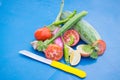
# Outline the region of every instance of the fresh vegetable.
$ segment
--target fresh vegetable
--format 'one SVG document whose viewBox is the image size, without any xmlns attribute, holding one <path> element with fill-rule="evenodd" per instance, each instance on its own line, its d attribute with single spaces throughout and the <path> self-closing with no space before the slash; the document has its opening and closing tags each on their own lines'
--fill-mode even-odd
<svg viewBox="0 0 120 80">
<path fill-rule="evenodd" d="M 102 39 L 101 38 L 99 34 L 92 26 L 93 25 L 91 25 L 86 21 L 82 19 L 83 20 L 78 21 L 77 24 L 76 24 L 72 27 L 79 32 L 78 33 L 80 34 L 82 40 L 89 44 L 93 44 L 96 40 Z M 64 19 L 72 13 L 69 11 L 65 11 L 67 12 L 63 12 L 61 16 L 61 19 Z"/>
<path fill-rule="evenodd" d="M 96 51 L 93 51 L 90 56 L 92 59 L 97 59 L 98 55 Z"/>
<path fill-rule="evenodd" d="M 54 22 L 53 25 L 58 25 L 62 24 L 66 22 L 70 19 L 75 15 L 77 11 L 75 9 L 72 14 L 71 14 L 65 19 L 57 21 Z"/>
<path fill-rule="evenodd" d="M 91 44 L 95 42 L 97 40 L 101 39 L 99 34 L 98 33 L 89 23 L 84 20 L 79 21 L 76 25 L 75 27 L 74 25 L 74 29 L 76 29 L 79 33 L 81 35 L 82 41 L 83 39 L 86 43 Z"/>
<path fill-rule="evenodd" d="M 97 51 L 98 55 L 102 55 L 104 52 L 106 48 L 106 43 L 102 40 L 98 40 L 94 42 L 92 46 L 94 46 Z"/>
<path fill-rule="evenodd" d="M 54 35 L 61 29 L 59 27 L 55 27 L 57 28 L 51 33 Z"/>
<path fill-rule="evenodd" d="M 72 14 L 69 15 L 66 19 L 60 20 L 57 21 L 57 20 L 51 24 L 47 26 L 51 31 L 53 31 L 57 28 L 55 27 L 60 27 L 62 26 L 60 25 L 65 23 L 73 17 L 76 13 L 75 9 Z"/>
<path fill-rule="evenodd" d="M 66 63 L 69 64 L 70 62 L 70 65 L 74 66 L 78 64 L 80 62 L 81 56 L 79 51 L 73 49 L 69 46 L 65 44 L 64 45 L 64 55 Z"/>
<path fill-rule="evenodd" d="M 63 43 L 61 37 L 59 37 L 55 39 L 54 42 L 54 43 L 58 45 L 63 49 Z"/>
<path fill-rule="evenodd" d="M 58 27 L 62 24 L 61 23 L 56 26 L 56 25 L 53 23 L 58 22 L 60 21 L 60 17 L 62 13 L 64 5 L 64 0 L 62 0 L 61 3 L 59 12 L 54 22 L 53 21 L 50 25 L 46 26 L 52 31 L 53 31 Z"/>
<path fill-rule="evenodd" d="M 82 57 L 89 57 L 93 51 L 94 50 L 92 46 L 90 45 L 84 44 L 79 45 L 77 47 L 77 51 L 79 51 Z"/>
<path fill-rule="evenodd" d="M 56 20 L 46 27 L 41 28 L 37 30 L 36 31 L 34 35 L 36 39 L 36 41 L 31 42 L 32 45 L 34 49 L 37 49 L 39 51 L 43 51 L 45 54 L 46 58 L 53 60 L 60 60 L 62 57 L 64 51 L 64 55 L 65 61 L 66 63 L 72 65 L 72 66 L 76 65 L 80 62 L 81 58 L 81 56 L 84 57 L 90 57 L 94 59 L 97 59 L 98 55 L 102 55 L 104 52 L 106 48 L 106 44 L 101 38 L 98 32 L 86 21 L 82 19 L 87 13 L 86 11 L 82 11 L 81 13 L 76 14 L 76 11 L 72 12 L 68 11 L 67 12 L 63 12 L 64 0 L 62 0 L 60 9 L 59 13 L 56 18 Z M 88 44 L 77 45 L 77 50 L 75 50 L 69 46 L 74 46 L 79 42 L 80 38 Z"/>
<path fill-rule="evenodd" d="M 67 30 L 64 34 L 63 36 L 65 43 L 71 46 L 72 46 L 76 45 L 79 41 L 80 37 L 77 31 L 73 29 L 69 29 L 71 30 Z"/>
<path fill-rule="evenodd" d="M 79 51 L 82 57 L 89 57 L 89 56 L 93 59 L 97 59 L 98 55 L 95 49 L 96 48 L 90 45 L 84 44 L 80 45 L 77 46 L 77 51 Z"/>
<path fill-rule="evenodd" d="M 51 31 L 54 31 L 56 28 L 57 27 L 64 23 L 65 23 L 69 20 L 76 14 L 76 10 L 74 10 L 72 14 L 69 15 L 66 19 L 60 20 L 60 17 L 62 13 L 64 5 L 64 0 L 62 0 L 59 13 L 58 14 L 55 21 L 51 24 L 47 26 Z"/>
<path fill-rule="evenodd" d="M 58 45 L 63 49 L 63 43 L 61 37 L 57 37 L 54 41 L 54 43 Z M 60 28 L 57 27 L 53 32 L 53 36 L 54 35 L 58 32 Z"/>
<path fill-rule="evenodd" d="M 93 55 L 94 54 L 95 56 L 97 52 L 99 54 L 97 55 L 102 55 L 104 52 L 106 48 L 106 44 L 105 43 L 101 38 L 98 32 L 94 29 L 92 25 L 91 25 L 86 21 L 82 19 L 83 20 L 78 21 L 77 24 L 76 24 L 72 27 L 76 30 L 77 30 L 81 37 L 81 39 L 90 45 L 93 45 L 94 46 L 99 44 L 100 45 L 94 48 L 94 53 L 91 54 Z M 61 18 L 62 19 L 64 19 L 72 13 L 69 11 L 65 12 L 63 12 Z M 95 51 L 96 49 L 97 51 L 98 52 Z"/>
<path fill-rule="evenodd" d="M 67 22 L 61 27 L 63 28 L 60 28 L 59 32 L 51 39 L 53 39 L 59 36 L 63 33 L 69 29 L 77 22 L 88 13 L 86 11 L 82 11 L 82 12 L 77 14 L 73 17 Z"/>
<path fill-rule="evenodd" d="M 52 34 L 49 28 L 45 27 L 44 27 L 42 28 L 41 28 L 37 30 L 36 30 L 34 35 L 36 39 L 36 40 L 40 40 L 45 41 L 43 40 L 50 39 L 52 36 Z"/>
<path fill-rule="evenodd" d="M 58 33 L 55 34 L 57 35 L 55 35 L 50 39 L 43 42 L 41 41 L 38 42 L 38 46 L 39 45 L 37 49 L 39 51 L 44 51 L 47 46 L 52 42 L 59 36 L 69 29 L 77 22 L 81 19 L 83 18 L 81 17 L 83 17 L 88 14 L 87 13 L 86 11 L 82 11 L 82 12 L 77 14 L 73 17 L 61 27 Z"/>
<path fill-rule="evenodd" d="M 69 63 L 74 66 L 75 65 L 76 65 L 80 62 L 81 56 L 79 51 L 73 49 L 65 43 L 64 38 L 63 40 L 63 36 L 62 38 L 64 45 L 64 57 L 67 64 L 69 64 Z"/>
<path fill-rule="evenodd" d="M 64 46 L 64 55 L 65 61 L 68 65 L 70 62 L 70 58 L 69 55 L 70 57 L 69 53 L 69 49 L 65 43 Z"/>
<path fill-rule="evenodd" d="M 47 58 L 53 60 L 60 60 L 61 59 L 63 55 L 63 51 L 61 47 L 59 45 L 55 44 L 49 44 L 44 52 L 45 52 L 46 59 Z"/>
<path fill-rule="evenodd" d="M 62 13 L 64 6 L 64 0 L 62 0 L 61 3 L 59 12 L 56 18 L 55 22 L 58 21 L 60 21 L 60 17 Z"/>
</svg>

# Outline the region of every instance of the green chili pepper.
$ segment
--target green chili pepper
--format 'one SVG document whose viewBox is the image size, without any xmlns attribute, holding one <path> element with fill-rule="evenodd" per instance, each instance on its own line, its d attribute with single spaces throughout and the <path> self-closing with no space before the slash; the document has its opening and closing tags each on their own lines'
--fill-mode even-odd
<svg viewBox="0 0 120 80">
<path fill-rule="evenodd" d="M 64 44 L 64 57 L 67 64 L 71 63 L 70 62 L 69 51 L 69 50 L 66 44 Z"/>
</svg>

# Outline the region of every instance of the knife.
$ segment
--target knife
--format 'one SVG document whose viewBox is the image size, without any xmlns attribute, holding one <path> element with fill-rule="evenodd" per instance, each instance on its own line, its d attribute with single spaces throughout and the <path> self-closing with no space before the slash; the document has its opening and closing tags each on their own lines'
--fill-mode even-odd
<svg viewBox="0 0 120 80">
<path fill-rule="evenodd" d="M 75 75 L 81 78 L 85 78 L 86 76 L 86 72 L 82 70 L 69 66 L 60 62 L 54 60 L 50 60 L 43 57 L 37 55 L 29 51 L 25 50 L 22 50 L 18 52 L 21 53 L 21 54 L 36 60 L 47 64 L 53 67 L 64 71 Z"/>
</svg>

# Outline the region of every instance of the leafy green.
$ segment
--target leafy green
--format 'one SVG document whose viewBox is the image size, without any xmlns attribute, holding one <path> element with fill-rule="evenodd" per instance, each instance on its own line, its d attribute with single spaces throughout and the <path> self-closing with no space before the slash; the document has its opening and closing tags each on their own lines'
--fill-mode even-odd
<svg viewBox="0 0 120 80">
<path fill-rule="evenodd" d="M 85 52 L 90 53 L 94 52 L 93 51 L 93 47 L 90 45 L 84 45 L 82 48 Z"/>
<path fill-rule="evenodd" d="M 97 59 L 98 55 L 96 51 L 93 51 L 90 56 L 92 59 Z"/>
<path fill-rule="evenodd" d="M 84 45 L 82 48 L 82 50 L 88 53 L 90 53 L 90 57 L 93 59 L 97 59 L 98 55 L 95 49 L 96 48 L 90 45 Z"/>
<path fill-rule="evenodd" d="M 46 48 L 47 46 L 43 43 L 45 42 L 40 41 L 39 40 L 37 44 L 38 44 L 37 50 L 40 51 L 44 51 Z"/>
</svg>

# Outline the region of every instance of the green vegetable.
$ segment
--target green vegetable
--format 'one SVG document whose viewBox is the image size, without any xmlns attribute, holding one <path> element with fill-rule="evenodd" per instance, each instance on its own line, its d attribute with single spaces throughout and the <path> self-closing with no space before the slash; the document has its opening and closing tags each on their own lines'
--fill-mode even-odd
<svg viewBox="0 0 120 80">
<path fill-rule="evenodd" d="M 91 44 L 95 42 L 97 40 L 101 39 L 99 33 L 91 26 L 93 25 L 90 25 L 87 21 L 83 20 L 79 20 L 81 21 L 77 22 L 77 24 L 75 24 L 73 28 L 78 31 L 78 32 L 80 35 L 82 40 L 89 44 Z M 62 19 L 64 19 L 72 13 L 69 11 L 65 12 L 63 12 L 61 18 Z"/>
<path fill-rule="evenodd" d="M 62 41 L 64 44 L 64 55 L 65 61 L 68 65 L 70 63 L 69 50 L 69 49 L 62 36 L 61 37 Z"/>
<path fill-rule="evenodd" d="M 66 44 L 70 46 L 71 45 L 74 43 L 74 37 L 72 36 L 70 36 L 70 41 Z"/>
<path fill-rule="evenodd" d="M 64 57 L 67 64 L 71 63 L 70 62 L 69 51 L 69 50 L 66 44 L 64 44 Z"/>
<path fill-rule="evenodd" d="M 55 27 L 62 27 L 60 25 L 65 23 L 73 17 L 76 13 L 75 9 L 72 14 L 69 15 L 66 19 L 60 20 L 57 21 L 57 20 L 51 24 L 52 25 L 46 26 L 52 31 L 53 31 L 57 28 Z"/>
<path fill-rule="evenodd" d="M 93 59 L 97 59 L 98 55 L 96 51 L 95 52 L 95 47 L 94 47 L 90 45 L 84 45 L 82 48 L 85 52 L 90 53 L 90 57 Z"/>
<path fill-rule="evenodd" d="M 96 48 L 90 45 L 86 45 L 86 44 L 85 45 L 79 45 L 77 46 L 77 49 L 81 54 L 83 57 L 89 57 L 90 56 L 92 59 L 97 59 L 98 55 L 95 49 Z M 82 50 L 81 50 L 82 49 Z M 80 51 L 79 50 L 80 50 Z"/>
<path fill-rule="evenodd" d="M 94 52 L 93 51 L 93 47 L 89 45 L 84 45 L 82 48 L 85 52 L 90 53 Z"/>
<path fill-rule="evenodd" d="M 64 0 L 61 1 L 60 9 L 55 21 L 51 24 L 47 26 L 51 31 L 53 31 L 57 28 L 55 27 L 60 27 L 60 25 L 56 25 L 58 26 L 54 25 L 55 22 L 59 22 L 60 21 L 60 17 L 62 13 L 64 5 Z"/>
<path fill-rule="evenodd" d="M 55 35 L 50 39 L 43 42 L 40 41 L 41 45 L 40 43 L 39 47 L 38 49 L 37 47 L 38 51 L 42 51 L 45 50 L 45 49 L 47 46 L 48 45 L 52 42 L 54 42 L 52 41 L 56 39 L 54 38 L 56 38 L 62 34 L 67 30 L 69 29 L 77 22 L 81 19 L 83 18 L 81 17 L 83 17 L 88 14 L 87 13 L 86 11 L 82 11 L 82 12 L 77 14 L 64 24 L 60 29 L 58 33 L 55 34 L 57 35 Z"/>
<path fill-rule="evenodd" d="M 75 24 L 73 28 L 76 30 L 77 30 L 81 37 L 81 39 L 90 45 L 91 45 L 96 41 L 100 39 L 101 39 L 99 33 L 94 29 L 92 25 L 90 25 L 87 21 L 83 20 L 81 20 L 76 24 Z M 86 52 L 91 53 L 90 56 L 91 58 L 96 59 L 98 56 L 97 52 L 95 50 L 95 46 L 94 48 L 89 46 L 83 46 L 83 48 L 82 49 Z M 65 12 L 63 12 L 61 18 L 62 19 L 64 19 L 72 13 L 69 11 Z"/>
<path fill-rule="evenodd" d="M 81 36 L 82 40 L 83 40 L 87 43 L 89 44 L 93 44 L 95 41 L 100 39 L 100 35 L 98 33 L 89 23 L 84 20 L 80 20 L 76 25 L 75 27 L 74 25 L 74 29 L 78 31 Z"/>
<path fill-rule="evenodd" d="M 74 10 L 72 14 L 69 15 L 66 19 L 60 20 L 60 17 L 62 13 L 64 5 L 64 0 L 62 0 L 59 13 L 58 14 L 55 21 L 51 24 L 47 26 L 51 31 L 53 31 L 57 28 L 55 27 L 60 27 L 60 25 L 66 22 L 76 14 L 76 10 Z"/>
<path fill-rule="evenodd" d="M 93 51 L 90 56 L 92 59 L 97 59 L 98 55 L 96 51 Z"/>
<path fill-rule="evenodd" d="M 44 41 L 45 42 L 42 41 L 38 41 L 37 44 L 38 45 L 37 50 L 40 51 L 44 51 L 47 47 L 48 45 L 46 44 L 50 41 L 48 40 Z M 52 41 L 51 42 L 52 44 Z"/>
<path fill-rule="evenodd" d="M 55 26 L 62 24 L 66 22 L 75 15 L 77 11 L 75 9 L 72 14 L 71 14 L 65 19 L 53 22 L 53 25 L 57 25 Z"/>
<path fill-rule="evenodd" d="M 69 29 L 77 22 L 81 19 L 83 18 L 81 17 L 83 17 L 88 14 L 87 13 L 86 11 L 82 11 L 82 12 L 77 14 L 73 17 L 67 22 L 64 24 L 62 28 L 60 28 L 59 32 L 52 38 L 53 40 L 57 37 L 61 35 L 63 33 Z"/>
<path fill-rule="evenodd" d="M 60 10 L 57 16 L 55 21 L 60 21 L 60 17 L 62 13 L 64 5 L 64 0 L 61 1 Z"/>
</svg>

